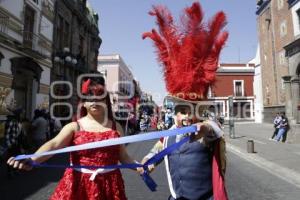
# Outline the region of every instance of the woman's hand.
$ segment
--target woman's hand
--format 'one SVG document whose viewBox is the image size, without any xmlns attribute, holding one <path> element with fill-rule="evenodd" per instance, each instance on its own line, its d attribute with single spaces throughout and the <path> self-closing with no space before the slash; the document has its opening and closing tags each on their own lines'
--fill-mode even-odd
<svg viewBox="0 0 300 200">
<path fill-rule="evenodd" d="M 8 159 L 7 164 L 12 167 L 16 169 L 29 171 L 30 170 L 33 168 L 31 165 L 32 160 L 30 159 L 19 160 L 15 160 L 15 157 L 12 157 Z"/>
</svg>

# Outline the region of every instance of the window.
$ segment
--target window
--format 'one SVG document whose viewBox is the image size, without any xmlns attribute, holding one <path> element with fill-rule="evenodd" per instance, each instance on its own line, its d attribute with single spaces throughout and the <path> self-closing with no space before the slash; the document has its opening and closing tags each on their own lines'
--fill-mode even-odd
<svg viewBox="0 0 300 200">
<path fill-rule="evenodd" d="M 282 0 L 277 0 L 277 2 L 278 10 L 282 9 L 284 5 L 284 1 Z"/>
<path fill-rule="evenodd" d="M 85 54 L 84 50 L 84 46 L 85 40 L 84 42 L 84 37 L 80 35 L 79 38 L 80 41 L 79 46 L 79 51 L 81 56 L 84 56 Z"/>
<path fill-rule="evenodd" d="M 299 8 L 296 12 L 298 21 L 298 28 L 300 31 L 300 10 Z"/>
<path fill-rule="evenodd" d="M 70 31 L 70 26 L 68 22 L 65 22 L 64 27 L 63 33 L 64 37 L 63 35 L 64 41 L 64 47 L 69 47 L 69 43 L 70 39 L 69 40 L 70 33 L 69 35 Z"/>
<path fill-rule="evenodd" d="M 208 91 L 208 95 L 209 99 L 211 97 L 213 97 L 212 90 L 211 86 L 209 86 Z"/>
<path fill-rule="evenodd" d="M 57 44 L 60 49 L 64 48 L 63 47 L 62 42 L 63 44 L 63 20 L 62 16 L 59 15 L 58 17 L 57 26 L 57 30 L 56 34 L 57 38 Z"/>
<path fill-rule="evenodd" d="M 278 58 L 279 56 L 279 64 L 282 65 L 286 65 L 286 62 L 285 51 L 282 51 L 280 52 Z"/>
<path fill-rule="evenodd" d="M 39 4 L 39 0 L 31 0 L 37 4 Z"/>
<path fill-rule="evenodd" d="M 280 36 L 282 37 L 286 35 L 287 34 L 287 30 L 286 21 L 284 20 L 280 25 Z"/>
<path fill-rule="evenodd" d="M 285 88 L 285 84 L 283 79 L 281 79 L 281 89 L 284 90 Z"/>
<path fill-rule="evenodd" d="M 243 80 L 234 80 L 234 96 L 244 96 Z"/>
<path fill-rule="evenodd" d="M 23 40 L 24 46 L 29 47 L 27 48 L 32 48 L 34 37 L 34 29 L 35 15 L 35 11 L 30 7 L 26 5 L 24 15 L 24 23 Z"/>
</svg>

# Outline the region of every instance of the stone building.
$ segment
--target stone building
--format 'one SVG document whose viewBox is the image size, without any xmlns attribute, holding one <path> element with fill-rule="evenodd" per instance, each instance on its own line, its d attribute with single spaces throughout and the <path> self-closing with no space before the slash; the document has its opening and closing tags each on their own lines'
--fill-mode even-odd
<svg viewBox="0 0 300 200">
<path fill-rule="evenodd" d="M 289 4 L 286 0 L 257 0 L 257 21 L 260 50 L 260 58 L 262 82 L 263 100 L 264 112 L 263 114 L 265 122 L 271 122 L 276 112 L 285 111 L 285 105 L 290 101 L 287 99 L 288 93 L 285 77 L 290 73 L 289 66 L 289 62 L 286 56 L 286 52 L 285 47 L 293 41 L 295 37 L 294 35 L 292 15 Z"/>
<path fill-rule="evenodd" d="M 283 77 L 285 82 L 286 96 L 286 112 L 291 122 L 294 123 L 300 124 L 300 89 L 299 85 L 300 67 L 300 0 L 289 0 L 288 2 L 290 13 L 291 11 L 293 26 L 293 40 L 284 47 L 288 61 L 288 65 L 289 71 L 288 75 Z"/>
<path fill-rule="evenodd" d="M 48 108 L 49 104 L 50 73 L 52 66 L 52 62 L 51 55 L 52 55 L 54 12 L 54 0 L 5 0 L 0 2 L 0 115 L 3 119 L 7 113 L 7 107 L 21 108 L 25 111 L 25 115 L 28 119 L 32 118 L 34 109 L 39 108 Z"/>
<path fill-rule="evenodd" d="M 77 97 L 77 85 L 77 80 L 80 74 L 86 73 L 97 70 L 97 62 L 98 50 L 101 44 L 101 38 L 99 37 L 98 20 L 98 14 L 94 12 L 89 3 L 85 0 L 58 0 L 55 5 L 55 15 L 53 55 L 53 69 L 51 72 L 51 81 L 55 84 L 54 91 L 55 95 L 52 95 L 52 105 L 56 115 L 64 116 L 67 121 L 76 110 L 78 102 Z M 73 112 L 69 112 L 70 107 L 61 105 L 55 105 L 54 103 L 65 103 L 67 102 L 72 104 Z M 58 81 L 65 81 L 71 84 L 71 89 L 69 84 L 56 82 Z M 64 96 L 67 98 L 57 99 L 56 96 Z M 71 97 L 67 97 L 69 93 Z"/>
</svg>

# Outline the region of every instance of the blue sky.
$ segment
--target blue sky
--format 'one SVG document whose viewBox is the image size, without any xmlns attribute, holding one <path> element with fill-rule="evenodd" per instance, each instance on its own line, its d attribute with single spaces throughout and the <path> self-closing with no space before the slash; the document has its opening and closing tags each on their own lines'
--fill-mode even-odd
<svg viewBox="0 0 300 200">
<path fill-rule="evenodd" d="M 149 16 L 148 13 L 152 6 L 157 4 L 166 5 L 172 13 L 174 18 L 178 18 L 181 14 L 184 8 L 191 5 L 195 1 L 189 0 L 88 0 L 93 8 L 99 15 L 99 22 L 100 36 L 103 42 L 99 50 L 100 54 L 107 54 L 116 53 L 121 55 L 125 62 L 132 70 L 134 75 L 140 83 L 143 90 L 152 93 L 156 102 L 160 104 L 164 95 L 166 94 L 165 86 L 160 66 L 156 59 L 155 50 L 150 39 L 142 40 L 141 36 L 143 32 L 149 31 L 153 28 L 156 28 L 154 17 Z M 254 58 L 256 52 L 257 44 L 256 17 L 255 13 L 256 7 L 256 1 L 250 0 L 199 0 L 205 14 L 205 20 L 214 15 L 217 11 L 222 10 L 226 13 L 228 22 L 226 29 L 229 33 L 229 38 L 222 52 L 220 62 L 235 63 L 244 63 Z"/>
</svg>

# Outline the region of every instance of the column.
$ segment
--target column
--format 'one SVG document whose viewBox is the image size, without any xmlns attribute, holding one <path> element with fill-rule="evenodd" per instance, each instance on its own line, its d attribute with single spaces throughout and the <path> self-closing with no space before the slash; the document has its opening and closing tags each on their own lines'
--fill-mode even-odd
<svg viewBox="0 0 300 200">
<path fill-rule="evenodd" d="M 292 77 L 291 83 L 292 99 L 292 104 L 293 118 L 295 121 L 295 123 L 300 123 L 300 116 L 298 116 L 300 111 L 298 110 L 299 100 L 299 95 L 300 97 L 299 90 L 300 90 L 299 85 L 300 81 L 298 76 L 293 76 L 295 77 Z"/>
<path fill-rule="evenodd" d="M 286 117 L 287 115 L 288 119 L 292 119 L 293 117 L 292 112 L 293 114 L 292 109 L 292 103 L 291 86 L 291 76 L 283 76 L 282 79 L 284 80 L 285 92 L 286 101 L 284 102 L 286 102 L 285 107 Z"/>
</svg>

